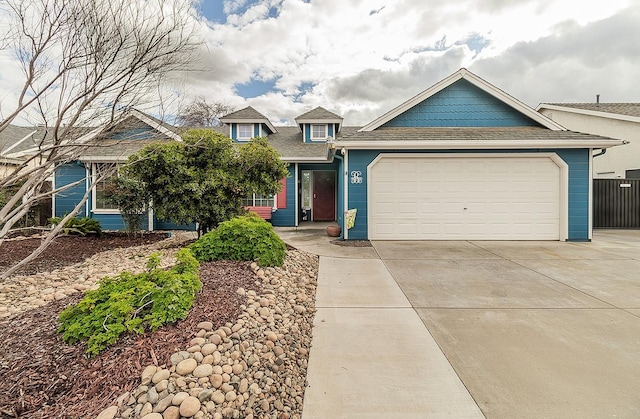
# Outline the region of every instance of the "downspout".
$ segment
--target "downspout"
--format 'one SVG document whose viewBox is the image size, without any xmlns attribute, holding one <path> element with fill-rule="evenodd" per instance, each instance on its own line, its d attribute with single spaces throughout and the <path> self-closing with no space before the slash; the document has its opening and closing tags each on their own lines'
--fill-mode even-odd
<svg viewBox="0 0 640 419">
<path fill-rule="evenodd" d="M 607 149 L 602 148 L 600 152 L 592 155 L 592 157 L 597 157 L 605 154 L 607 150 Z"/>
</svg>

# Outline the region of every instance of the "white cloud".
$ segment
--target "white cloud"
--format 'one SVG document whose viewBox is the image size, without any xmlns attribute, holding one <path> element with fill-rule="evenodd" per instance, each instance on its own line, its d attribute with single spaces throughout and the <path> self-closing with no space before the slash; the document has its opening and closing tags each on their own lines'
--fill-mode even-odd
<svg viewBox="0 0 640 419">
<path fill-rule="evenodd" d="M 463 66 L 532 106 L 542 101 L 589 100 L 596 92 L 616 100 L 640 101 L 640 92 L 632 80 L 639 71 L 640 0 L 608 0 L 604 2 L 577 2 L 562 0 L 464 0 L 453 2 L 430 0 L 327 0 L 306 2 L 301 0 L 224 0 L 224 9 L 228 15 L 226 23 L 206 24 L 208 50 L 204 50 L 198 63 L 202 71 L 184 76 L 183 84 L 190 86 L 186 95 L 201 96 L 242 107 L 250 104 L 277 123 L 287 121 L 315 106 L 322 106 L 344 116 L 346 124 L 364 124 Z M 238 97 L 233 85 L 248 83 L 252 80 L 276 80 L 275 91 L 250 99 Z"/>
</svg>

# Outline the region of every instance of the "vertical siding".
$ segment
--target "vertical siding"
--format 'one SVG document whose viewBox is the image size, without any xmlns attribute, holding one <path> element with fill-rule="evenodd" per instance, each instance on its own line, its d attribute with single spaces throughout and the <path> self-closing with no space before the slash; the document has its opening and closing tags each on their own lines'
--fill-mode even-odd
<svg viewBox="0 0 640 419">
<path fill-rule="evenodd" d="M 383 127 L 502 127 L 525 126 L 538 126 L 539 124 L 467 81 L 462 79 L 456 82 L 384 124 Z"/>
<path fill-rule="evenodd" d="M 527 152 L 556 152 L 569 166 L 568 240 L 575 241 L 583 241 L 588 240 L 589 222 L 589 150 L 585 149 L 569 150 L 541 150 L 488 150 L 484 151 L 472 150 L 463 150 L 455 151 L 449 150 L 435 151 L 399 150 L 394 152 L 405 153 L 449 153 L 453 152 L 464 153 L 493 153 L 500 152 L 504 153 Z M 349 183 L 348 202 L 349 209 L 357 208 L 357 213 L 355 226 L 349 230 L 349 239 L 368 239 L 367 208 L 367 167 L 378 155 L 381 151 L 363 150 L 350 150 L 347 169 L 350 175 L 353 170 L 362 172 L 363 183 L 357 184 Z M 385 151 L 383 153 L 391 153 L 395 151 Z"/>
<path fill-rule="evenodd" d="M 60 188 L 78 181 L 85 180 L 77 185 L 63 191 L 55 195 L 56 205 L 54 216 L 61 217 L 71 212 L 84 195 L 86 189 L 86 171 L 84 166 L 79 162 L 73 162 L 56 167 L 55 176 L 55 184 L 56 188 Z M 79 218 L 86 216 L 85 206 L 84 205 L 78 214 Z"/>
<path fill-rule="evenodd" d="M 286 208 L 279 209 L 272 214 L 271 222 L 275 226 L 295 226 L 296 221 L 295 218 L 296 213 L 295 208 L 295 195 L 297 189 L 295 183 L 295 165 L 290 164 L 288 169 L 289 171 L 289 175 L 286 179 Z"/>
</svg>

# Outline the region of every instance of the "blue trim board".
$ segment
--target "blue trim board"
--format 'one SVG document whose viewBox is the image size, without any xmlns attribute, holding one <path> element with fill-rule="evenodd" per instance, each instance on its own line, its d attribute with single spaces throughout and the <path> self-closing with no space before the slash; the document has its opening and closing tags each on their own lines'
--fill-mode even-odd
<svg viewBox="0 0 640 419">
<path fill-rule="evenodd" d="M 366 174 L 368 165 L 381 153 L 475 153 L 515 153 L 554 152 L 569 165 L 568 204 L 568 241 L 583 241 L 588 240 L 589 226 L 589 149 L 535 149 L 513 150 L 472 150 L 443 150 L 433 151 L 411 150 L 349 150 L 348 172 L 356 170 L 363 173 L 363 182 L 359 184 L 349 184 L 348 199 L 349 209 L 357 208 L 357 213 L 355 226 L 349 230 L 349 239 L 368 239 L 367 189 L 368 181 Z"/>
</svg>

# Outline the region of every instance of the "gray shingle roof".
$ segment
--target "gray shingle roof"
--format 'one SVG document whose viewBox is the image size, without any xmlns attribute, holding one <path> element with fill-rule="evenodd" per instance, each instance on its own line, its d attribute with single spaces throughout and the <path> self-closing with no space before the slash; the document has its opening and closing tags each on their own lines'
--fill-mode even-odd
<svg viewBox="0 0 640 419">
<path fill-rule="evenodd" d="M 592 103 L 548 103 L 552 105 L 570 108 L 616 114 L 621 115 L 640 117 L 640 103 L 598 103 L 600 104 Z"/>
<path fill-rule="evenodd" d="M 220 121 L 231 120 L 239 120 L 256 121 L 267 120 L 266 116 L 265 116 L 250 106 L 242 109 L 231 113 L 224 116 L 220 118 Z"/>
<path fill-rule="evenodd" d="M 9 148 L 15 145 L 19 141 L 23 139 L 32 132 L 34 132 L 36 129 L 32 127 L 23 127 L 12 125 L 8 125 L 4 130 L 0 132 L 0 155 L 5 154 Z"/>
<path fill-rule="evenodd" d="M 314 144 L 308 143 L 303 143 L 302 138 L 302 134 L 297 127 L 289 126 L 277 126 L 278 132 L 270 135 L 267 138 L 270 145 L 280 154 L 283 159 L 290 160 L 298 160 L 327 158 L 327 152 L 328 148 L 327 144 L 323 143 Z M 209 128 L 229 137 L 229 126 L 225 125 L 220 127 L 211 127 Z"/>
<path fill-rule="evenodd" d="M 295 122 L 301 122 L 305 120 L 342 120 L 344 119 L 340 116 L 321 107 L 317 107 L 295 118 Z"/>
<path fill-rule="evenodd" d="M 590 139 L 597 140 L 609 140 L 610 138 L 568 131 L 558 131 L 535 127 L 505 127 L 479 128 L 475 127 L 463 128 L 379 128 L 372 131 L 345 133 L 337 138 L 337 142 L 344 141 L 431 141 L 438 140 L 442 141 L 487 140 L 532 140 L 541 142 L 556 140 L 571 140 L 582 141 Z"/>
</svg>

